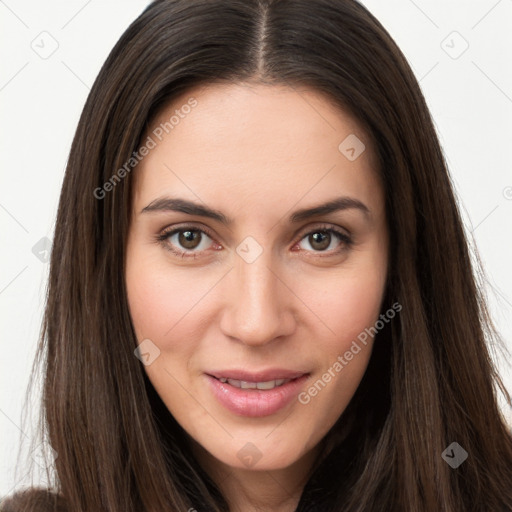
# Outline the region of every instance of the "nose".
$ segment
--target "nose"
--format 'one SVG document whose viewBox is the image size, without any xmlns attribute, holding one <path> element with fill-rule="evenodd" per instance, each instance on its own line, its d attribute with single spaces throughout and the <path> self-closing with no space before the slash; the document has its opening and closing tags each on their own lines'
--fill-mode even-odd
<svg viewBox="0 0 512 512">
<path fill-rule="evenodd" d="M 254 261 L 249 263 L 236 255 L 235 268 L 228 274 L 224 283 L 225 303 L 221 324 L 222 331 L 225 335 L 235 339 L 249 346 L 262 346 L 271 342 L 277 338 L 288 336 L 293 333 L 296 327 L 296 322 L 294 314 L 297 299 L 289 288 L 290 284 L 272 267 L 269 254 L 265 251 Z"/>
</svg>

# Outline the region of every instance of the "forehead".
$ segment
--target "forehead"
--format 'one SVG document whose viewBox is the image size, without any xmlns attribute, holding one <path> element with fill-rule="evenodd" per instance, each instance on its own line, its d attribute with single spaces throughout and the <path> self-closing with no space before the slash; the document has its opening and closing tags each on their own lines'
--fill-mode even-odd
<svg viewBox="0 0 512 512">
<path fill-rule="evenodd" d="M 136 168 L 135 202 L 149 201 L 162 194 L 179 192 L 191 198 L 214 201 L 223 199 L 244 204 L 244 198 L 258 198 L 261 205 L 279 198 L 296 203 L 307 193 L 313 201 L 315 194 L 323 197 L 335 188 L 344 193 L 365 196 L 368 202 L 377 201 L 378 197 L 368 198 L 379 184 L 371 141 L 357 121 L 318 92 L 290 87 L 247 84 L 214 84 L 193 89 L 176 98 L 162 109 L 152 121 L 143 140 L 150 136 L 155 145 Z M 355 159 L 346 157 L 347 145 L 362 153 Z"/>
</svg>

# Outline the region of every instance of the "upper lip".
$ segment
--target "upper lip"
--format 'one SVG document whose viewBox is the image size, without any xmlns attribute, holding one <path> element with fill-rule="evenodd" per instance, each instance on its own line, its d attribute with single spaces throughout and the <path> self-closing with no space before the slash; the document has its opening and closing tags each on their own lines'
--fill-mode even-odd
<svg viewBox="0 0 512 512">
<path fill-rule="evenodd" d="M 209 371 L 207 374 L 216 378 L 222 378 L 231 379 L 249 382 L 266 382 L 281 379 L 294 379 L 307 374 L 308 372 L 277 368 L 251 372 L 246 370 L 236 369 L 228 369 L 216 371 Z"/>
</svg>

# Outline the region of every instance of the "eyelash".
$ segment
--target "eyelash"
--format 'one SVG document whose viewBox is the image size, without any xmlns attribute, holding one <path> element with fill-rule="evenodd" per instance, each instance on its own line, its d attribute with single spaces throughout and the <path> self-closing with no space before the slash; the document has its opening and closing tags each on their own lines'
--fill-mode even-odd
<svg viewBox="0 0 512 512">
<path fill-rule="evenodd" d="M 177 233 L 188 231 L 192 231 L 205 234 L 214 241 L 214 235 L 207 229 L 189 225 L 185 225 L 177 228 L 166 229 L 155 238 L 165 249 L 182 258 L 195 258 L 204 251 L 195 252 L 191 252 L 184 250 L 179 250 L 169 243 L 168 238 Z M 328 252 L 326 256 L 332 256 L 348 250 L 352 246 L 353 242 L 352 238 L 342 231 L 335 228 L 331 225 L 323 225 L 303 234 L 299 241 L 300 242 L 309 235 L 320 232 L 333 234 L 339 238 L 342 243 L 341 247 L 337 249 Z M 324 257 L 324 251 L 312 251 L 317 252 L 319 257 Z"/>
</svg>

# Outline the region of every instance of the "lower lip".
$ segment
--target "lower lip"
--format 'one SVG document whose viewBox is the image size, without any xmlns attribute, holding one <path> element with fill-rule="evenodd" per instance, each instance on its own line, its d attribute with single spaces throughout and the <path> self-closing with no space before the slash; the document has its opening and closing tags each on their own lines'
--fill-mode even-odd
<svg viewBox="0 0 512 512">
<path fill-rule="evenodd" d="M 247 389 L 238 388 L 226 383 L 224 383 L 212 376 L 206 375 L 211 389 L 217 400 L 230 411 L 241 416 L 252 417 L 260 417 L 272 415 L 283 408 L 296 398 L 308 377 L 307 374 L 269 390 Z"/>
</svg>

